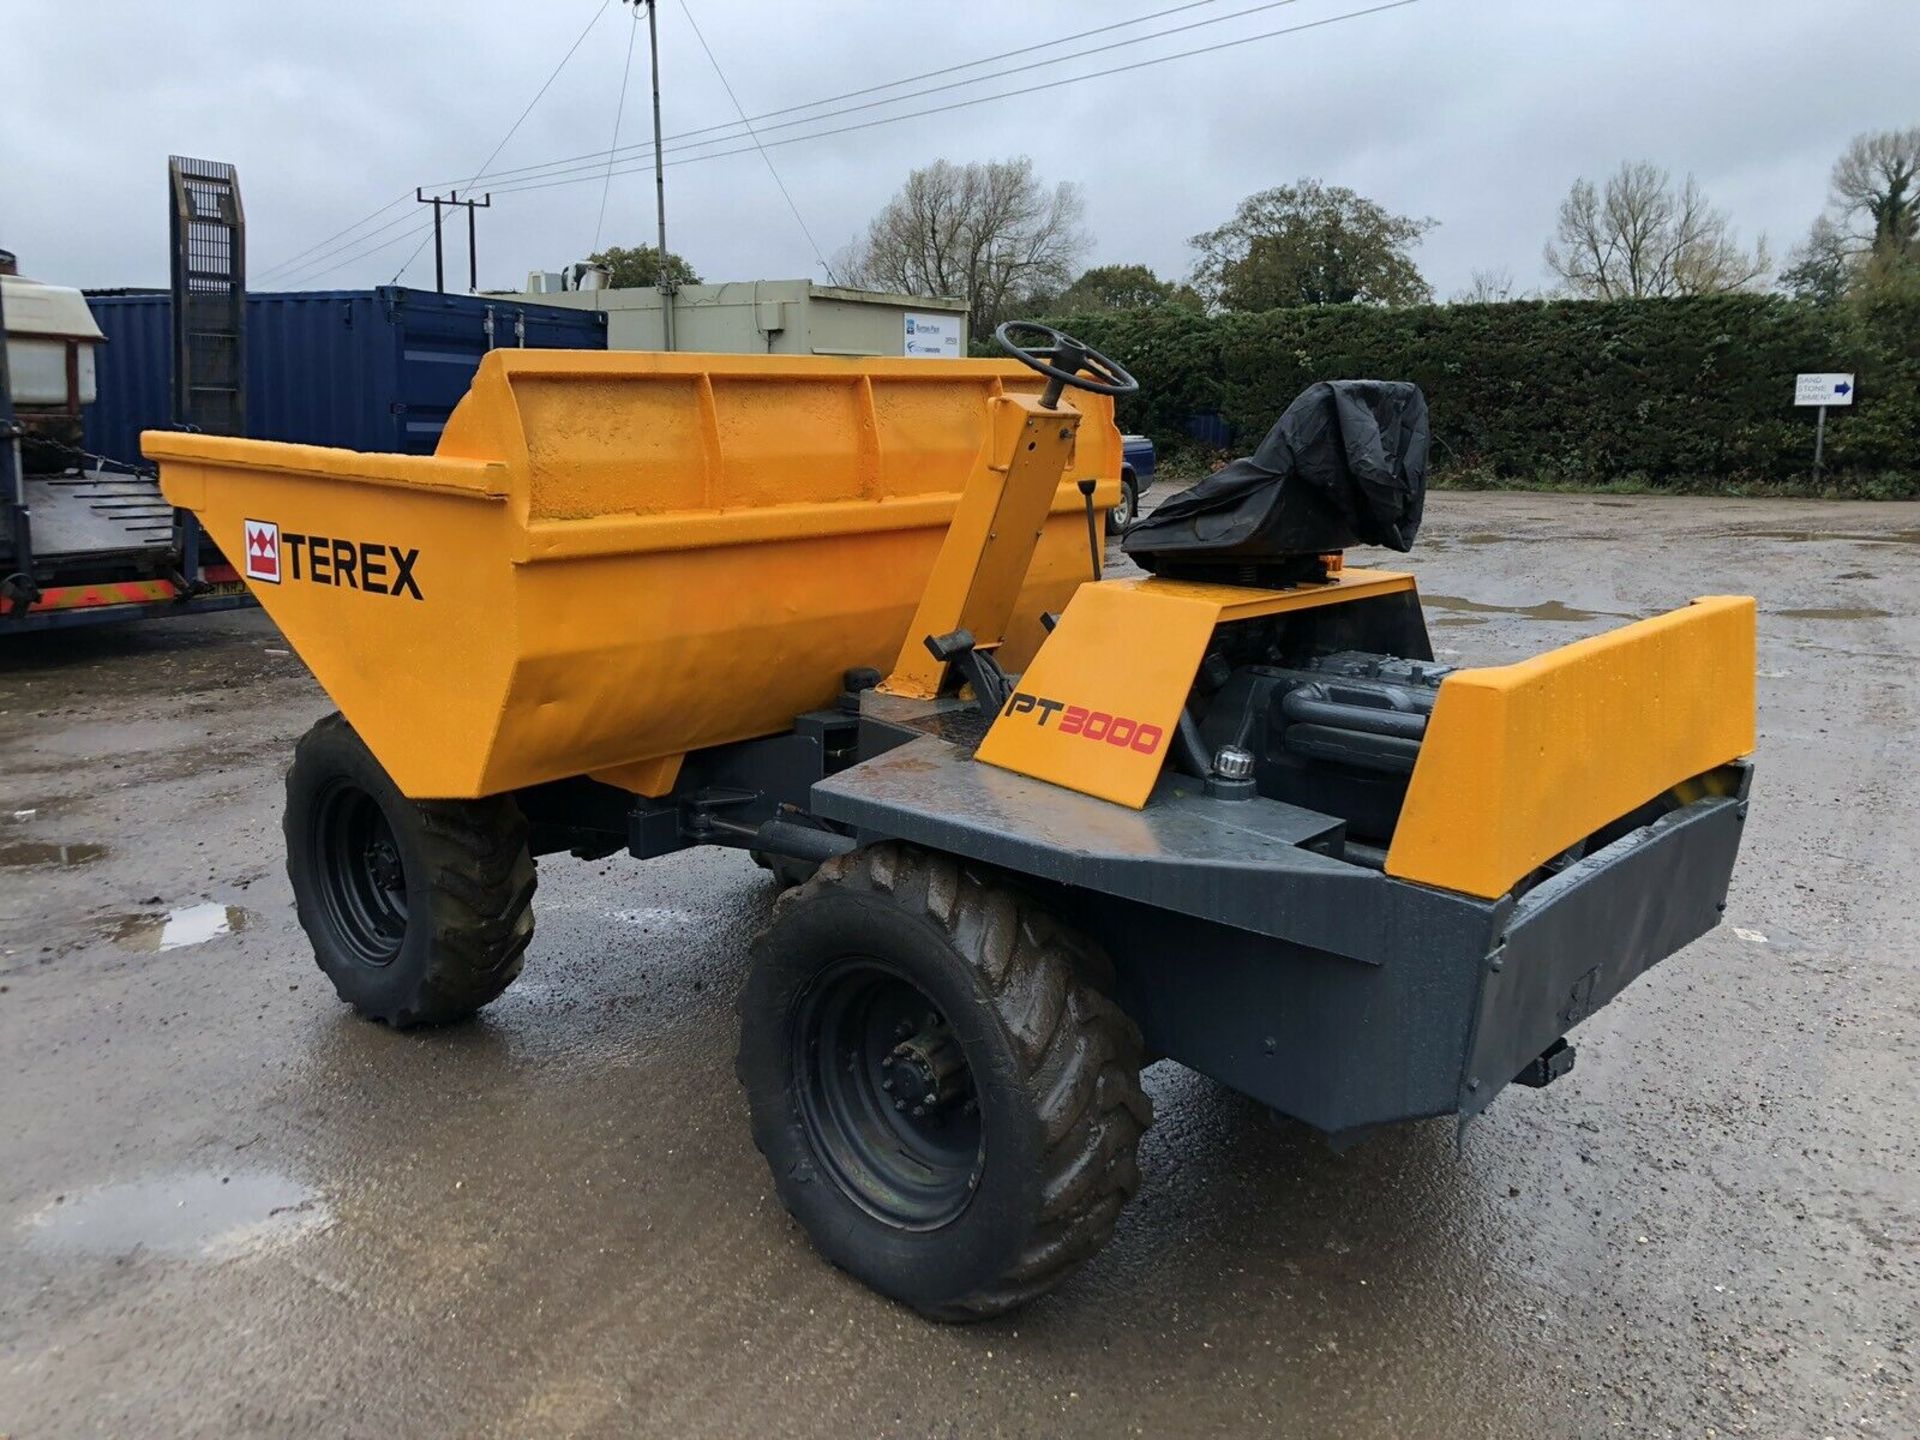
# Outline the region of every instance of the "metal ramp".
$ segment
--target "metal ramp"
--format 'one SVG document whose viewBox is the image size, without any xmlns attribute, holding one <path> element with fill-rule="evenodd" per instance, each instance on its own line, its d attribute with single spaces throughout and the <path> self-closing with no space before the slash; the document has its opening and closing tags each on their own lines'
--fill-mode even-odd
<svg viewBox="0 0 1920 1440">
<path fill-rule="evenodd" d="M 177 425 L 214 434 L 245 435 L 245 250 L 244 219 L 236 172 L 231 164 L 174 156 L 169 159 L 172 267 L 171 271 L 174 362 L 173 420 Z"/>
</svg>

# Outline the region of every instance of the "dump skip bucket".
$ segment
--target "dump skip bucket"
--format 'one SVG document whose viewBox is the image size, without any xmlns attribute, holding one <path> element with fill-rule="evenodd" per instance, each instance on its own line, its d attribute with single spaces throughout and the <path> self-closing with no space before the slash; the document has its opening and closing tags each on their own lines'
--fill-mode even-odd
<svg viewBox="0 0 1920 1440">
<path fill-rule="evenodd" d="M 488 354 L 431 457 L 388 455 L 156 431 L 142 435 L 170 502 L 194 511 L 316 677 L 403 790 L 416 798 L 468 798 L 587 773 L 644 793 L 665 793 L 686 751 L 788 729 L 796 714 L 833 703 L 849 666 L 886 667 L 897 653 L 961 491 L 980 458 L 994 395 L 1040 389 L 1036 374 L 1012 363 L 509 350 Z M 1002 656 L 1017 669 L 1040 642 L 1039 614 L 1060 608 L 1091 571 L 1077 479 L 1098 478 L 1097 505 L 1116 502 L 1122 452 L 1106 398 L 1073 394 L 1087 418 L 1037 548 Z"/>
</svg>

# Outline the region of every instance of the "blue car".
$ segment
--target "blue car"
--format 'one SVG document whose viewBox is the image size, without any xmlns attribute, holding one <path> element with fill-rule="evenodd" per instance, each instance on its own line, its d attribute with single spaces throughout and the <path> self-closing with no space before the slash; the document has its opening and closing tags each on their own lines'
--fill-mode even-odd
<svg viewBox="0 0 1920 1440">
<path fill-rule="evenodd" d="M 1145 435 L 1123 435 L 1122 499 L 1108 512 L 1107 527 L 1109 534 L 1122 534 L 1139 515 L 1139 500 L 1151 486 L 1156 467 L 1156 453 L 1153 441 Z"/>
</svg>

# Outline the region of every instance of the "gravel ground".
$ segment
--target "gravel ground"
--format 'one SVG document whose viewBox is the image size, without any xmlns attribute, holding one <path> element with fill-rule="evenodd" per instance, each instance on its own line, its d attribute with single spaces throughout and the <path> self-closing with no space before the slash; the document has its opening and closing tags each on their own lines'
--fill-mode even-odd
<svg viewBox="0 0 1920 1440">
<path fill-rule="evenodd" d="M 1109 1248 L 1053 1295 L 1011 1319 L 958 1330 L 927 1325 L 820 1264 L 773 1199 L 732 1075 L 732 996 L 772 887 L 741 855 L 694 851 L 659 862 L 545 862 L 526 976 L 476 1024 L 417 1037 L 353 1020 L 311 965 L 280 865 L 279 781 L 294 740 L 328 705 L 258 613 L 0 644 L 0 1432 L 9 1435 L 881 1435 L 1912 1436 L 1920 1433 L 1914 1350 L 1920 1313 L 1920 993 L 1911 876 L 1920 830 L 1914 737 L 1920 690 L 1920 506 L 1446 494 L 1413 556 L 1443 659 L 1505 661 L 1715 591 L 1761 597 L 1761 739 L 1753 815 L 1725 926 L 1659 967 L 1577 1032 L 1579 1068 L 1547 1091 L 1507 1090 L 1456 1155 L 1450 1123 L 1407 1125 L 1338 1155 L 1206 1080 L 1164 1064 L 1147 1076 L 1160 1115 L 1142 1150 L 1146 1184 Z"/>
</svg>

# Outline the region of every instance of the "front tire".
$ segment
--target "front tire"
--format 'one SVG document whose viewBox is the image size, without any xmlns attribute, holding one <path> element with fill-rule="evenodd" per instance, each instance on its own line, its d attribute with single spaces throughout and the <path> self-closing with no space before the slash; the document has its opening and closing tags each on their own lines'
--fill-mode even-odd
<svg viewBox="0 0 1920 1440">
<path fill-rule="evenodd" d="M 755 1141 L 768 1161 L 779 1197 L 827 1259 L 875 1289 L 939 1320 L 964 1321 L 1005 1313 L 1049 1289 L 1103 1246 L 1139 1181 L 1135 1149 L 1153 1114 L 1139 1082 L 1142 1042 L 1137 1028 L 1099 988 L 1105 957 L 1020 894 L 949 858 L 889 842 L 828 861 L 809 883 L 783 896 L 757 950 L 741 1001 L 740 1078 L 747 1089 Z"/>
<path fill-rule="evenodd" d="M 752 849 L 749 853 L 754 864 L 763 869 L 769 871 L 781 889 L 786 890 L 802 884 L 812 877 L 818 867 L 815 863 L 788 856 L 776 855 Z"/>
<path fill-rule="evenodd" d="M 463 1020 L 499 995 L 518 974 L 533 930 L 531 903 L 536 881 L 524 817 L 506 797 L 466 801 L 415 801 L 404 797 L 342 715 L 320 719 L 300 740 L 286 780 L 285 840 L 298 918 L 338 996 L 365 1017 L 401 1028 Z"/>
<path fill-rule="evenodd" d="M 1131 471 L 1125 471 L 1122 477 L 1122 496 L 1120 502 L 1107 512 L 1106 528 L 1109 535 L 1123 535 L 1138 517 L 1139 496 L 1138 483 Z"/>
</svg>

